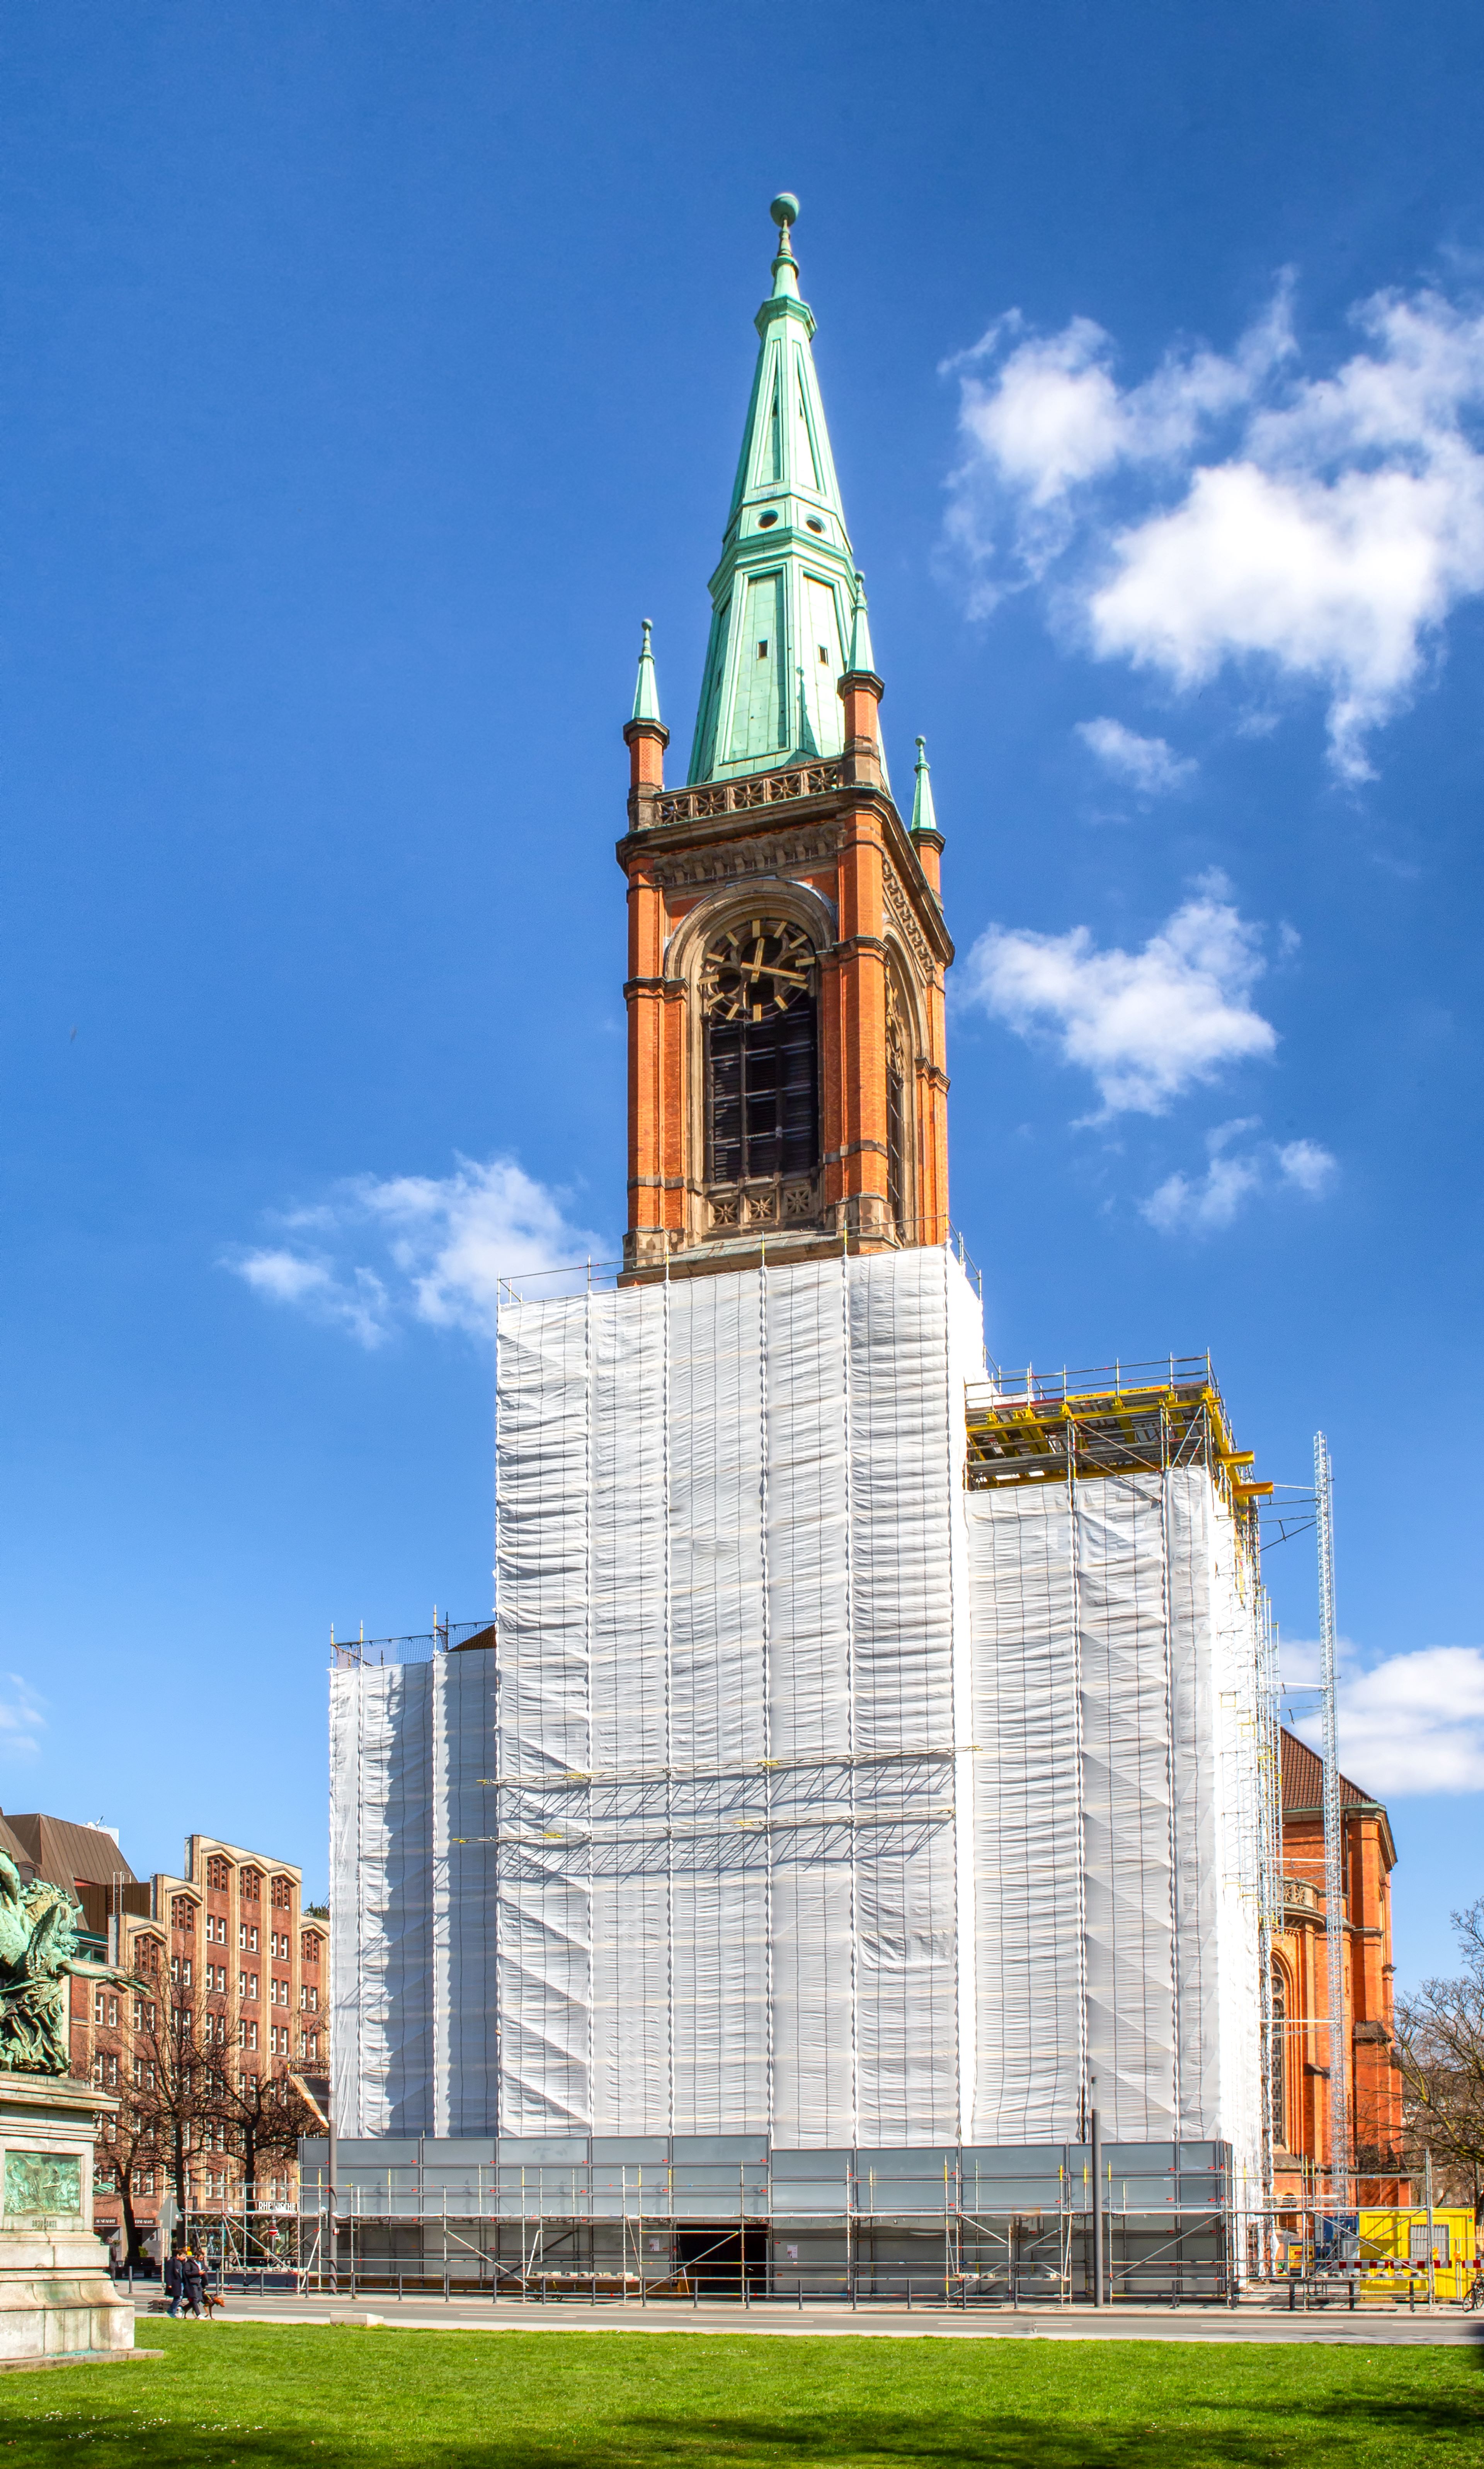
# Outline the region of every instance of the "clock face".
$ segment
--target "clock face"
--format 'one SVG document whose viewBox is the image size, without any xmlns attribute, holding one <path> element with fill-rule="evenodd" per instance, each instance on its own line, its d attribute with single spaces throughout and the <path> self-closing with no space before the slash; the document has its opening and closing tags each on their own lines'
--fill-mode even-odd
<svg viewBox="0 0 1484 2469">
<path fill-rule="evenodd" d="M 760 1022 L 787 1009 L 811 988 L 814 950 L 803 932 L 787 920 L 758 917 L 737 923 L 716 937 L 707 950 L 702 978 L 703 995 L 708 1016 L 715 1020 Z"/>
</svg>

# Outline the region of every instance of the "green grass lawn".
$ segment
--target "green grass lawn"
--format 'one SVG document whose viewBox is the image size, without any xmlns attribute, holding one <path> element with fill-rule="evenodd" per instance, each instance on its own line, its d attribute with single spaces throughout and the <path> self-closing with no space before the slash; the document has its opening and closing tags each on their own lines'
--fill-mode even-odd
<svg viewBox="0 0 1484 2469">
<path fill-rule="evenodd" d="M 624 2334 L 492 2334 L 151 2322 L 143 2336 L 164 2358 L 118 2368 L 83 2367 L 0 2378 L 0 2453 L 19 2463 L 175 2464 L 295 2464 L 295 2469 L 628 2469 L 659 2460 L 690 2469 L 755 2469 L 823 2463 L 833 2469 L 974 2469 L 1002 2462 L 1017 2469 L 1175 2469 L 1175 2464 L 1318 2463 L 1321 2446 L 1347 2469 L 1484 2462 L 1484 2377 L 1475 2352 L 1456 2349 L 1185 2345 Z"/>
</svg>

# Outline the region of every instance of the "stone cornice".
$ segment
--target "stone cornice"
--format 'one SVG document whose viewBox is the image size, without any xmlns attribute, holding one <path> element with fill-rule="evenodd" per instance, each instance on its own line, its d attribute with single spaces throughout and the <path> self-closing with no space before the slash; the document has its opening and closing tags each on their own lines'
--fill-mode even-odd
<svg viewBox="0 0 1484 2469">
<path fill-rule="evenodd" d="M 850 827 L 865 824 L 882 842 L 888 905 L 924 977 L 953 962 L 954 946 L 912 840 L 886 790 L 844 777 L 849 765 L 839 759 L 673 792 L 637 791 L 630 798 L 631 830 L 616 843 L 615 856 L 627 874 L 638 866 L 652 880 L 669 888 L 707 887 L 836 857 Z M 767 839 L 755 837 L 761 823 Z"/>
</svg>

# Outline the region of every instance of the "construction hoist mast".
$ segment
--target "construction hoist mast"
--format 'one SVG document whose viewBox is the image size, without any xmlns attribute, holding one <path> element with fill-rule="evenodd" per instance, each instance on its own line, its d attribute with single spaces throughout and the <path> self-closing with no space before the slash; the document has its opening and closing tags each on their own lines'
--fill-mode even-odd
<svg viewBox="0 0 1484 2469">
<path fill-rule="evenodd" d="M 1344 1886 L 1339 1770 L 1338 1766 L 1333 1512 L 1333 1472 L 1326 1436 L 1320 1431 L 1314 1439 L 1314 1482 L 1317 1520 L 1323 1737 L 1323 1807 L 1330 2063 L 1330 2183 L 1332 2207 L 1336 2212 L 1349 2209 L 1350 2197 L 1348 2071 L 1344 2012 Z"/>
</svg>

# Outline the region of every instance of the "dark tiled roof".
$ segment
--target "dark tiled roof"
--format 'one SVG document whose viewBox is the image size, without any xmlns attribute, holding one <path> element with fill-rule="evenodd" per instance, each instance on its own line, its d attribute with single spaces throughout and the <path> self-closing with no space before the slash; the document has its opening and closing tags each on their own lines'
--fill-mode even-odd
<svg viewBox="0 0 1484 2469">
<path fill-rule="evenodd" d="M 1286 1728 L 1281 1728 L 1281 1775 L 1284 1812 L 1323 1808 L 1323 1769 L 1321 1757 Z M 1375 1796 L 1341 1775 L 1339 1779 L 1341 1805 L 1374 1807 L 1380 1806 Z"/>
<path fill-rule="evenodd" d="M 85 1881 L 105 1885 L 120 1877 L 128 1883 L 136 1882 L 133 1873 L 112 1837 L 100 1829 L 66 1821 L 39 1812 L 0 1815 L 8 1848 L 17 1842 L 21 1850 L 12 1856 L 31 1861 L 37 1876 L 61 1886 Z"/>
</svg>

